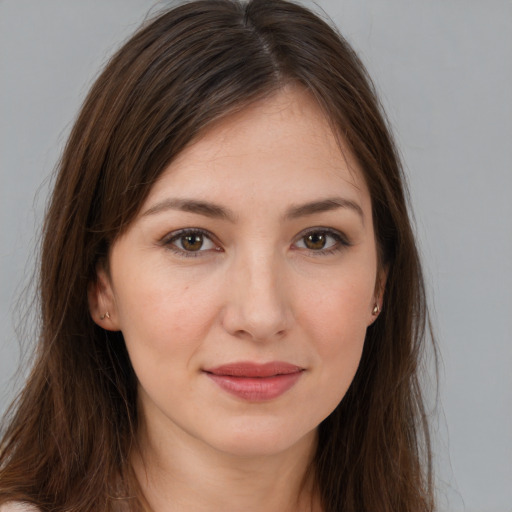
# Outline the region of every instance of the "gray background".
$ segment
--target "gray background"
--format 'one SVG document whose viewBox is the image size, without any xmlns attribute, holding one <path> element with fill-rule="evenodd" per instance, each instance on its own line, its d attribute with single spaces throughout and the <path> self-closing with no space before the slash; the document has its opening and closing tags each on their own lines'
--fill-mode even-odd
<svg viewBox="0 0 512 512">
<path fill-rule="evenodd" d="M 408 173 L 417 226 L 442 357 L 439 406 L 433 421 L 441 511 L 512 512 L 512 199 L 512 2 L 508 0 L 319 0 L 318 5 L 329 14 L 362 57 L 376 83 L 394 129 Z M 0 329 L 0 411 L 4 410 L 24 375 L 18 372 L 19 346 L 13 327 L 22 309 L 16 301 L 25 285 L 30 285 L 39 225 L 48 191 L 48 180 L 82 99 L 102 63 L 157 4 L 149 0 L 0 0 Z M 21 336 L 31 338 L 30 330 Z"/>
</svg>

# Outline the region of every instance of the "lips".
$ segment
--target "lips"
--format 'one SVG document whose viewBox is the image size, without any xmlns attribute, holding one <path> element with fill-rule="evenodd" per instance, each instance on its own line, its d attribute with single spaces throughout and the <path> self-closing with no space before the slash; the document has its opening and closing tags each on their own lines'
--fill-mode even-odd
<svg viewBox="0 0 512 512">
<path fill-rule="evenodd" d="M 277 361 L 263 364 L 258 364 L 250 362 L 237 362 L 204 370 L 205 374 L 223 390 L 230 394 L 247 401 L 258 402 L 268 401 L 277 398 L 293 387 L 303 374 L 304 369 L 298 366 L 289 363 Z"/>
</svg>

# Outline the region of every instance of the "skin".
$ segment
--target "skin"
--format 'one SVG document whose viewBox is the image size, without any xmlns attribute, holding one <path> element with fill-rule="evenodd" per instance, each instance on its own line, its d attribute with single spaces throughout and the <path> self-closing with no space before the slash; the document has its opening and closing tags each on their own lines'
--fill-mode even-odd
<svg viewBox="0 0 512 512">
<path fill-rule="evenodd" d="M 141 411 L 140 452 L 134 454 L 133 465 L 152 510 L 237 511 L 278 511 L 321 510 L 310 473 L 305 473 L 315 451 L 318 424 L 331 413 L 344 396 L 358 368 L 367 327 L 376 319 L 372 311 L 382 298 L 375 293 L 384 287 L 378 264 L 369 193 L 357 163 L 347 151 L 342 152 L 324 116 L 312 98 L 301 90 L 288 88 L 219 122 L 173 160 L 153 187 L 137 218 L 111 249 L 108 273 L 100 268 L 89 298 L 92 317 L 105 329 L 122 331 L 139 384 L 139 406 Z M 294 386 L 276 398 L 258 403 L 228 394 L 209 378 L 204 369 L 240 361 L 264 362 L 285 361 L 304 369 Z M 211 215 L 220 212 L 185 206 L 190 200 L 209 202 L 228 212 L 227 216 Z M 178 230 L 195 229 L 199 240 L 192 251 Z M 301 208 L 315 202 L 318 208 Z M 110 317 L 100 318 L 108 310 Z"/>
</svg>

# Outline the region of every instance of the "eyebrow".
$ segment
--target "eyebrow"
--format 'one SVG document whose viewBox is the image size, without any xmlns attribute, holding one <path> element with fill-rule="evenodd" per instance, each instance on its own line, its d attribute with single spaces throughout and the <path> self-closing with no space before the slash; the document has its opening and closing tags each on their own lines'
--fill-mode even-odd
<svg viewBox="0 0 512 512">
<path fill-rule="evenodd" d="M 147 216 L 157 214 L 169 210 L 178 210 L 192 213 L 212 218 L 227 220 L 234 223 L 237 219 L 237 215 L 231 210 L 211 202 L 199 200 L 171 198 L 169 198 L 157 203 L 142 214 L 142 216 Z M 361 206 L 357 203 L 351 200 L 339 197 L 334 197 L 290 207 L 283 216 L 284 220 L 291 220 L 319 213 L 331 211 L 342 208 L 351 210 L 358 214 L 364 223 L 364 214 Z"/>
<path fill-rule="evenodd" d="M 364 224 L 364 212 L 359 204 L 351 200 L 339 197 L 332 197 L 324 200 L 310 202 L 302 205 L 294 206 L 287 210 L 284 217 L 287 220 L 295 219 L 301 217 L 334 210 L 342 208 L 351 210 L 358 214 L 363 222 Z"/>
<path fill-rule="evenodd" d="M 227 220 L 235 222 L 237 217 L 232 211 L 221 206 L 207 201 L 186 199 L 169 198 L 159 202 L 144 212 L 142 215 L 146 216 L 155 214 L 172 209 L 193 213 L 212 218 Z"/>
</svg>

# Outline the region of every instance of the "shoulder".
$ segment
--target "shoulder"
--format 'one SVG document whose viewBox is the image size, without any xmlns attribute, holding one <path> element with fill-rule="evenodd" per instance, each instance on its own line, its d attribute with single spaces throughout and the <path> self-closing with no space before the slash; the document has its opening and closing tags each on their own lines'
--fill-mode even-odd
<svg viewBox="0 0 512 512">
<path fill-rule="evenodd" d="M 11 502 L 0 505 L 0 512 L 38 512 L 38 509 L 34 506 L 26 503 L 20 502 Z"/>
</svg>

